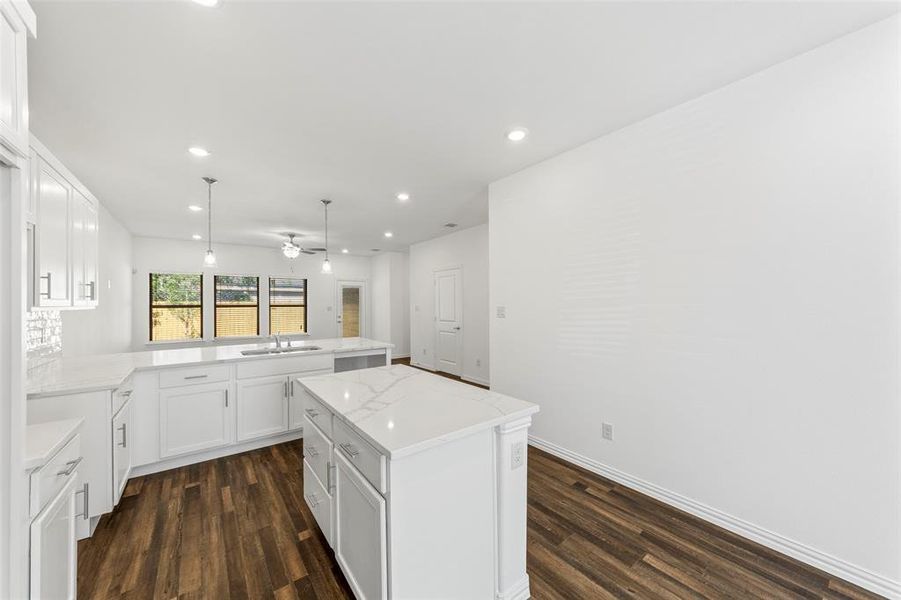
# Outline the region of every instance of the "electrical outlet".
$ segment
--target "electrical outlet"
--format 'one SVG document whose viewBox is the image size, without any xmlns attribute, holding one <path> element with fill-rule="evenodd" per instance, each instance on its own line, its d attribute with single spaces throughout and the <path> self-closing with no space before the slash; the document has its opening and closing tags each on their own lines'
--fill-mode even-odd
<svg viewBox="0 0 901 600">
<path fill-rule="evenodd" d="M 511 470 L 519 468 L 523 466 L 525 457 L 525 443 L 520 441 L 513 444 L 511 450 Z"/>
<path fill-rule="evenodd" d="M 613 441 L 614 437 L 614 429 L 612 424 L 606 423 L 602 423 L 602 436 L 604 440 Z"/>
<path fill-rule="evenodd" d="M 476 367 L 481 367 L 481 361 L 480 359 L 476 359 L 475 363 Z"/>
<path fill-rule="evenodd" d="M 496 309 L 496 314 L 497 318 L 505 318 L 506 316 L 506 307 L 504 306 L 497 306 Z"/>
<path fill-rule="evenodd" d="M 422 350 L 422 354 L 425 355 L 427 354 L 427 349 L 423 348 Z"/>
</svg>

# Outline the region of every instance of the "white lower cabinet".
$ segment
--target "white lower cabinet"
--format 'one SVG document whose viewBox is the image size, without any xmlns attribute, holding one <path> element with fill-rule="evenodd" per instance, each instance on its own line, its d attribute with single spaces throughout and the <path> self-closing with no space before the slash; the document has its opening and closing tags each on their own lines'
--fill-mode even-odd
<svg viewBox="0 0 901 600">
<path fill-rule="evenodd" d="M 333 522 L 332 498 L 325 486 L 319 479 L 307 461 L 304 461 L 304 497 L 323 535 L 331 546 L 333 543 Z"/>
<path fill-rule="evenodd" d="M 163 389 L 159 391 L 160 429 L 160 458 L 167 458 L 231 444 L 231 411 L 229 394 L 230 382 L 222 381 L 213 383 Z"/>
<path fill-rule="evenodd" d="M 275 375 L 238 380 L 236 386 L 237 432 L 237 441 L 244 441 L 285 432 L 288 428 L 288 408 L 289 382 L 287 377 Z"/>
<path fill-rule="evenodd" d="M 344 457 L 337 451 L 334 455 L 335 461 L 335 520 L 334 543 L 335 556 L 358 600 L 387 599 L 387 538 L 386 501 Z"/>
<path fill-rule="evenodd" d="M 74 473 L 69 473 L 68 481 L 58 494 L 32 522 L 30 529 L 30 596 L 31 600 L 48 599 L 74 599 L 76 595 L 76 564 L 77 554 L 75 524 L 76 516 L 75 492 L 77 477 Z"/>
<path fill-rule="evenodd" d="M 132 451 L 129 438 L 131 427 L 131 402 L 127 400 L 112 419 L 113 463 L 113 505 L 117 504 L 121 497 L 129 478 L 133 464 Z"/>
</svg>

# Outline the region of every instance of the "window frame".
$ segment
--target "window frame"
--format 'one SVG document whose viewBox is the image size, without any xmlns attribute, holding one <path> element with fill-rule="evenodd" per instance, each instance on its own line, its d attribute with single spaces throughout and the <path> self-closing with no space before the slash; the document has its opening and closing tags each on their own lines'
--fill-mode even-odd
<svg viewBox="0 0 901 600">
<path fill-rule="evenodd" d="M 268 275 L 269 283 L 267 299 L 268 309 L 268 321 L 269 337 L 275 334 L 272 330 L 272 307 L 297 307 L 302 306 L 303 312 L 304 330 L 297 332 L 282 332 L 286 335 L 309 335 L 308 308 L 309 281 L 307 277 L 283 276 L 278 276 Z M 275 279 L 283 279 L 302 280 L 304 289 L 304 301 L 302 305 L 292 304 L 281 304 L 273 303 L 272 298 L 272 281 Z"/>
<path fill-rule="evenodd" d="M 201 341 L 205 340 L 204 333 L 204 273 L 156 272 L 148 272 L 148 320 L 148 343 L 189 343 L 195 341 Z M 157 308 L 200 308 L 200 336 L 196 338 L 185 338 L 166 340 L 157 340 L 153 338 L 153 310 Z M 155 305 L 153 301 L 153 281 L 154 275 L 182 275 L 199 276 L 200 280 L 200 304 L 177 304 Z"/>
<path fill-rule="evenodd" d="M 222 274 L 213 274 L 213 287 L 212 291 L 213 311 L 213 340 L 224 339 L 242 339 L 261 337 L 260 332 L 260 306 L 261 302 L 260 287 L 260 275 L 244 275 L 234 274 L 230 275 Z M 217 314 L 219 307 L 217 296 L 217 279 L 221 277 L 243 277 L 256 279 L 256 294 L 257 298 L 255 306 L 256 312 L 255 324 L 257 333 L 248 335 L 241 335 L 219 336 L 218 331 L 218 323 Z"/>
</svg>

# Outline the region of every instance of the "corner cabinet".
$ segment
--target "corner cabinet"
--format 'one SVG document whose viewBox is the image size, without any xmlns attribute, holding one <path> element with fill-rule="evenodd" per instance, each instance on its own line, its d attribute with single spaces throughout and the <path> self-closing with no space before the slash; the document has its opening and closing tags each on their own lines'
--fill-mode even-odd
<svg viewBox="0 0 901 600">
<path fill-rule="evenodd" d="M 34 307 L 75 308 L 92 308 L 98 305 L 99 204 L 86 188 L 36 138 L 31 139 L 31 157 L 30 204 L 33 208 L 34 238 L 30 269 Z"/>
</svg>

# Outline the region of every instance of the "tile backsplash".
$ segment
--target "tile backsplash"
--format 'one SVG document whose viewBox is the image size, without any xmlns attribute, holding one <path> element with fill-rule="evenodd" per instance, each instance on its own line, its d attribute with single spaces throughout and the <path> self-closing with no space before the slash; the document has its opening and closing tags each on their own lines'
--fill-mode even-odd
<svg viewBox="0 0 901 600">
<path fill-rule="evenodd" d="M 62 318 L 59 310 L 36 310 L 27 313 L 25 331 L 27 356 L 29 369 L 48 362 L 60 356 L 62 349 Z"/>
</svg>

